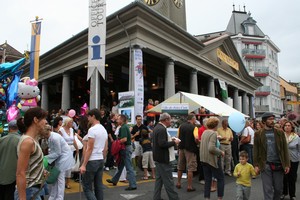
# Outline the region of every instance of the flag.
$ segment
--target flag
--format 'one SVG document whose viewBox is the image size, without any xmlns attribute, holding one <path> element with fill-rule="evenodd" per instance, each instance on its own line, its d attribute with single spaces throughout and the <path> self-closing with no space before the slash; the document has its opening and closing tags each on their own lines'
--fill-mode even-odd
<svg viewBox="0 0 300 200">
<path fill-rule="evenodd" d="M 223 81 L 219 79 L 219 82 L 221 90 L 221 94 L 222 98 L 227 99 L 228 98 L 228 94 L 226 85 L 225 81 Z"/>
<path fill-rule="evenodd" d="M 87 80 L 89 80 L 95 70 L 99 71 L 103 78 L 105 79 L 105 57 L 106 35 L 106 0 L 90 0 L 89 3 L 89 18 L 88 41 L 88 67 Z"/>
<path fill-rule="evenodd" d="M 38 80 L 39 72 L 39 62 L 40 44 L 41 25 L 41 24 L 40 20 L 39 22 L 32 23 L 31 40 L 30 60 L 30 79 L 34 79 Z"/>
</svg>

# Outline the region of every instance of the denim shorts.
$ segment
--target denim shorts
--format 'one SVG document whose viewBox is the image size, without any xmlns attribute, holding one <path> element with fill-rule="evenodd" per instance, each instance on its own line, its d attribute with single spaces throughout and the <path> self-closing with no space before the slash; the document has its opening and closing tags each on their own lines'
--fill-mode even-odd
<svg viewBox="0 0 300 200">
<path fill-rule="evenodd" d="M 31 199 L 39 189 L 38 187 L 29 187 L 31 188 L 26 188 L 26 199 L 30 199 L 31 200 Z M 35 200 L 41 200 L 41 197 L 39 196 L 43 195 L 44 191 L 43 193 L 43 188 L 38 195 L 37 194 Z M 19 197 L 17 189 L 16 189 L 14 194 L 14 198 L 15 200 L 19 200 Z"/>
</svg>

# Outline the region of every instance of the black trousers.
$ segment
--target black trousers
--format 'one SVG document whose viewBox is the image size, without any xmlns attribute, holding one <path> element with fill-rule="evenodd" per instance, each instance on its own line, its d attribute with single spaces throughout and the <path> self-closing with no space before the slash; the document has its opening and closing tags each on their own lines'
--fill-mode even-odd
<svg viewBox="0 0 300 200">
<path fill-rule="evenodd" d="M 13 182 L 13 183 L 6 185 L 0 185 L 0 200 L 13 200 L 14 198 L 14 194 L 16 187 L 16 182 Z"/>
<path fill-rule="evenodd" d="M 291 162 L 290 161 L 291 165 L 289 173 L 284 175 L 283 185 L 284 183 L 283 189 L 283 193 L 284 195 L 288 195 L 288 193 L 290 197 L 295 197 L 296 189 L 297 172 L 298 168 L 299 162 Z"/>
</svg>

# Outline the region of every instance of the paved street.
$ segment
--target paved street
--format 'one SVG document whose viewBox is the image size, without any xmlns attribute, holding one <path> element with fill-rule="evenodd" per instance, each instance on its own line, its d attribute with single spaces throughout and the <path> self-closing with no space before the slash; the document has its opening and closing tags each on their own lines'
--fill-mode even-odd
<svg viewBox="0 0 300 200">
<path fill-rule="evenodd" d="M 154 180 L 143 181 L 139 178 L 143 174 L 139 172 L 137 177 L 138 185 L 138 189 L 134 191 L 127 191 L 123 190 L 129 185 L 119 182 L 117 186 L 112 186 L 104 182 L 105 186 L 104 193 L 104 199 L 121 200 L 131 199 L 138 200 L 152 200 L 154 188 Z M 185 200 L 196 200 L 203 199 L 204 185 L 202 185 L 197 181 L 199 177 L 195 177 L 193 185 L 197 190 L 194 192 L 186 192 L 187 179 L 182 179 L 182 188 L 180 189 L 175 188 L 179 195 L 180 199 Z M 225 179 L 225 191 L 224 200 L 235 200 L 235 178 L 226 176 Z M 258 178 L 252 180 L 252 187 L 250 200 L 263 200 L 263 196 L 262 187 L 260 176 L 256 177 Z M 79 185 L 74 183 L 73 182 L 71 191 L 66 189 L 67 194 L 65 196 L 65 200 L 85 199 L 83 193 L 78 193 Z M 103 181 L 104 180 L 112 175 L 114 170 L 109 171 L 104 173 Z M 300 184 L 298 180 L 297 185 L 297 191 L 296 196 L 300 197 Z M 215 192 L 211 193 L 211 200 L 217 199 L 217 194 L 218 193 Z M 163 188 L 162 193 L 162 199 L 168 199 L 168 198 Z M 177 180 L 175 177 L 175 184 Z"/>
</svg>

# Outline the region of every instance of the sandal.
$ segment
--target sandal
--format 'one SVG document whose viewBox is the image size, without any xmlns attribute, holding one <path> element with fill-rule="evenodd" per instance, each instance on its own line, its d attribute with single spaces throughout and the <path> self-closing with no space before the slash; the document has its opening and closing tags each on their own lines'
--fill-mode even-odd
<svg viewBox="0 0 300 200">
<path fill-rule="evenodd" d="M 148 177 L 143 177 L 140 179 L 144 180 L 148 180 Z"/>
<path fill-rule="evenodd" d="M 181 189 L 181 185 L 177 184 L 176 183 L 176 188 L 179 189 Z"/>
</svg>

